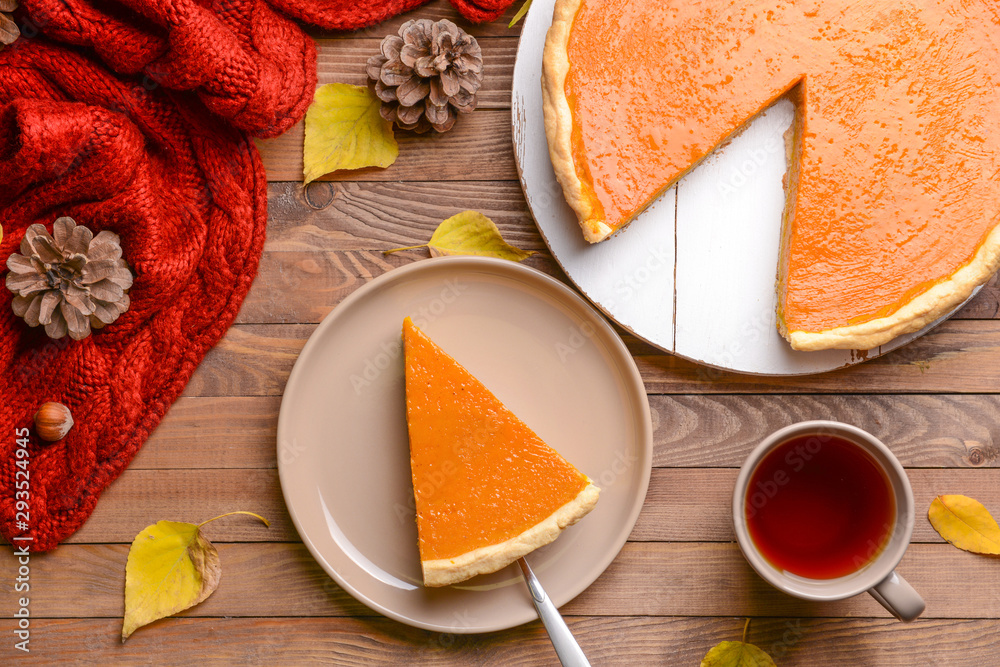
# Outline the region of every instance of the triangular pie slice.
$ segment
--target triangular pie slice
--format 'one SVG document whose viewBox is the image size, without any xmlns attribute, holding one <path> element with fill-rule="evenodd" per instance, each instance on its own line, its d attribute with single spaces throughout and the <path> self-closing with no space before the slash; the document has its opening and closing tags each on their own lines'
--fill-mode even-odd
<svg viewBox="0 0 1000 667">
<path fill-rule="evenodd" d="M 407 418 L 420 556 L 425 587 L 438 587 L 457 583 L 480 574 L 495 572 L 528 553 L 555 540 L 563 530 L 593 510 L 600 491 L 589 478 L 564 459 L 496 398 L 485 386 L 406 318 L 403 325 Z"/>
<path fill-rule="evenodd" d="M 778 268 L 778 325 L 794 349 L 868 349 L 920 328 L 953 310 L 994 273 L 1000 263 L 1000 11 L 993 0 L 557 0 L 543 58 L 543 101 L 546 130 L 554 171 L 590 242 L 598 242 L 626 225 L 658 196 L 776 100 L 786 95 L 796 104 L 796 120 L 788 144 L 787 196 Z M 760 165 L 749 159 L 741 165 L 739 177 Z M 782 140 L 771 138 L 767 150 L 782 150 Z M 719 186 L 727 186 L 730 175 L 720 174 Z"/>
</svg>

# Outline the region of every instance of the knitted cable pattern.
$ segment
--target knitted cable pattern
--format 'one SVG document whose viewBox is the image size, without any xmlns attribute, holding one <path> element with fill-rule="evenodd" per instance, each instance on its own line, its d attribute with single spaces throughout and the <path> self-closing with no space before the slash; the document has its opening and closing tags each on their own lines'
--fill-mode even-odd
<svg viewBox="0 0 1000 667">
<path fill-rule="evenodd" d="M 288 15 L 305 22 L 330 30 L 351 30 L 377 23 L 426 3 L 429 0 L 268 0 L 272 5 Z M 451 0 L 451 4 L 467 19 L 474 22 L 494 21 L 516 0 Z"/>
<path fill-rule="evenodd" d="M 286 14 L 305 22 L 330 30 L 351 30 L 377 23 L 403 12 L 408 11 L 426 3 L 429 0 L 267 0 L 275 7 Z"/>
<path fill-rule="evenodd" d="M 213 0 L 210 4 L 202 0 L 20 0 L 31 24 L 25 35 L 37 30 L 58 41 L 88 47 L 114 71 L 124 74 L 144 74 L 144 85 L 194 91 L 209 109 L 239 128 L 259 137 L 278 136 L 301 119 L 312 100 L 316 84 L 316 55 L 314 42 L 298 26 L 272 9 L 272 5 L 289 16 L 329 29 L 350 30 L 376 23 L 424 4 L 428 0 L 267 0 Z M 451 0 L 467 19 L 478 22 L 493 20 L 514 0 Z"/>
<path fill-rule="evenodd" d="M 114 71 L 124 74 L 144 74 L 143 85 L 148 88 L 157 86 L 196 92 L 206 107 L 238 128 L 260 137 L 278 136 L 301 119 L 311 101 L 316 87 L 316 54 L 314 42 L 299 27 L 260 0 L 222 0 L 208 4 L 194 0 L 121 0 L 117 2 L 92 2 L 88 0 L 26 0 L 20 3 L 32 23 L 47 36 L 66 43 L 88 47 Z"/>
<path fill-rule="evenodd" d="M 135 274 L 130 309 L 113 324 L 81 341 L 48 339 L 40 329 L 29 329 L 11 310 L 12 293 L 0 288 L 0 463 L 0 531 L 8 540 L 23 533 L 33 537 L 32 550 L 49 550 L 73 532 L 89 517 L 101 492 L 128 464 L 184 387 L 206 352 L 220 340 L 232 323 L 256 273 L 265 235 L 267 197 L 265 171 L 254 145 L 245 135 L 221 122 L 189 96 L 158 89 L 150 91 L 135 82 L 120 79 L 85 57 L 35 38 L 0 52 L 0 216 L 5 230 L 0 258 L 15 252 L 28 225 L 41 222 L 51 231 L 54 219 L 67 214 L 96 233 L 106 229 L 119 234 L 124 254 Z M 37 407 L 45 401 L 58 401 L 71 408 L 76 424 L 65 439 L 52 444 L 41 443 L 32 432 L 28 472 L 17 466 L 15 432 L 28 433 Z M 18 524 L 16 488 L 30 474 L 27 532 Z"/>
<path fill-rule="evenodd" d="M 452 0 L 452 4 L 469 20 L 475 22 L 486 22 L 496 20 L 512 4 L 514 0 Z"/>
</svg>

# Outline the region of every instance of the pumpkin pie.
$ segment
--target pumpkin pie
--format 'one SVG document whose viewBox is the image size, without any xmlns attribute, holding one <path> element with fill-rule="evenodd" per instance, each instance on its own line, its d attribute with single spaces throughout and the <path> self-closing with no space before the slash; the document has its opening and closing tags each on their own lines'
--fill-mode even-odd
<svg viewBox="0 0 1000 667">
<path fill-rule="evenodd" d="M 592 510 L 600 492 L 590 479 L 565 460 L 498 400 L 485 386 L 406 318 L 403 325 L 407 418 L 420 556 L 425 586 L 436 587 L 458 583 L 479 574 L 495 572 L 528 553 L 555 540 L 562 531 Z"/>
<path fill-rule="evenodd" d="M 597 242 L 620 230 L 670 186 L 779 98 L 788 97 L 796 104 L 796 119 L 785 141 L 789 164 L 778 273 L 778 327 L 794 348 L 804 350 L 832 348 L 868 349 L 920 328 L 951 311 L 994 273 L 1000 261 L 1000 11 L 992 0 L 748 0 L 558 0 L 543 54 L 543 98 L 546 132 L 555 173 L 588 241 Z"/>
</svg>

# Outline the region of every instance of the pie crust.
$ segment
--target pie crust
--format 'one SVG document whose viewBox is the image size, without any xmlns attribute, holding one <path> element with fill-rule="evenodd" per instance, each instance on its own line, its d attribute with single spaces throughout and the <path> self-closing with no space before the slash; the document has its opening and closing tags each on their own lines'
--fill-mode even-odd
<svg viewBox="0 0 1000 667">
<path fill-rule="evenodd" d="M 562 187 L 567 202 L 576 213 L 586 240 L 592 243 L 602 241 L 615 231 L 597 214 L 592 198 L 585 196 L 584 185 L 577 173 L 572 144 L 573 117 L 565 90 L 565 85 L 570 66 L 568 52 L 568 46 L 573 20 L 582 4 L 582 0 L 557 0 L 554 11 L 553 22 L 547 34 L 543 55 L 542 96 L 545 128 L 552 164 L 557 180 Z"/>
<path fill-rule="evenodd" d="M 554 541 L 564 529 L 574 524 L 591 511 L 598 500 L 599 490 L 593 483 L 589 483 L 578 496 L 545 519 L 518 535 L 498 544 L 481 547 L 452 558 L 421 561 L 424 583 L 428 587 L 439 587 L 461 582 L 478 575 L 496 572 L 529 553 Z"/>
</svg>

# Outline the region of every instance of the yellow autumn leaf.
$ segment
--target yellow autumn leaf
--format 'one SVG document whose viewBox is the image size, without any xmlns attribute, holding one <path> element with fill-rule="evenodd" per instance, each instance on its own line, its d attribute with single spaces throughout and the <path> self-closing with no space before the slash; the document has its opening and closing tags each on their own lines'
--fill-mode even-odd
<svg viewBox="0 0 1000 667">
<path fill-rule="evenodd" d="M 935 530 L 946 540 L 960 549 L 982 554 L 1000 555 L 1000 527 L 985 507 L 974 499 L 961 495 L 941 495 L 933 500 L 928 511 L 928 517 Z"/>
<path fill-rule="evenodd" d="M 154 621 L 178 613 L 207 599 L 220 583 L 221 569 L 217 549 L 201 535 L 200 528 L 211 521 L 233 514 L 249 514 L 269 525 L 265 518 L 249 512 L 232 512 L 198 524 L 168 521 L 161 521 L 147 527 L 136 536 L 130 548 L 126 563 L 125 608 L 122 632 L 123 642 L 137 629 Z"/>
<path fill-rule="evenodd" d="M 517 24 L 526 14 L 531 5 L 532 0 L 525 0 L 525 1 L 517 12 L 512 19 L 508 26 L 510 28 Z"/>
<path fill-rule="evenodd" d="M 756 646 L 739 641 L 724 641 L 712 648 L 702 660 L 701 667 L 775 667 L 775 664 L 768 654 Z"/>
<path fill-rule="evenodd" d="M 382 118 L 379 112 L 381 102 L 368 87 L 335 83 L 320 86 L 306 114 L 305 123 L 303 164 L 304 183 L 308 184 L 322 175 L 338 170 L 371 167 L 385 168 L 393 164 L 398 156 L 398 145 L 394 137 L 391 123 Z"/>
<path fill-rule="evenodd" d="M 724 641 L 715 646 L 706 654 L 701 663 L 701 667 L 776 667 L 775 663 L 765 651 L 753 645 L 746 642 L 747 631 L 751 620 L 747 619 L 741 641 Z"/>
<path fill-rule="evenodd" d="M 385 254 L 424 247 L 428 247 L 432 256 L 436 257 L 446 255 L 473 255 L 499 258 L 519 262 L 533 255 L 535 251 L 527 251 L 516 248 L 506 243 L 502 237 L 497 227 L 490 218 L 476 211 L 464 211 L 445 220 L 437 228 L 427 244 L 387 250 Z"/>
</svg>

